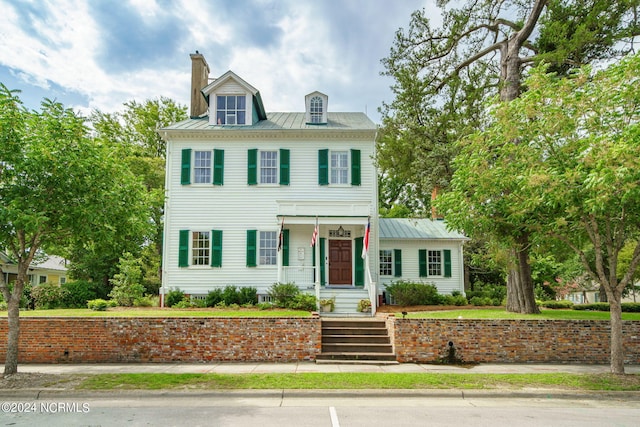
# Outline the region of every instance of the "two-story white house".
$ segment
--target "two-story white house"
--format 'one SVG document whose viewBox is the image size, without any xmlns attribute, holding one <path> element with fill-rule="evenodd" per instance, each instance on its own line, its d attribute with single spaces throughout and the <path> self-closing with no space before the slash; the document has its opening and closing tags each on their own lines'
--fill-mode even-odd
<svg viewBox="0 0 640 427">
<path fill-rule="evenodd" d="M 462 290 L 462 236 L 458 235 L 441 248 L 437 261 L 435 252 L 429 256 L 425 235 L 407 234 L 407 227 L 384 228 L 389 248 L 381 247 L 376 169 L 374 165 L 376 126 L 364 113 L 329 112 L 327 95 L 316 91 L 304 96 L 304 113 L 266 113 L 259 90 L 231 71 L 210 81 L 208 64 L 200 53 L 191 54 L 192 69 L 191 118 L 159 130 L 167 145 L 166 168 L 166 193 L 162 296 L 176 287 L 192 296 L 203 296 L 216 287 L 231 285 L 256 287 L 262 298 L 273 283 L 291 282 L 320 298 L 336 297 L 336 311 L 354 312 L 359 299 L 372 299 L 374 310 L 382 289 L 377 283 L 383 266 L 383 282 L 397 278 L 401 262 L 412 259 L 415 248 L 415 267 L 405 267 L 404 271 L 424 274 L 425 281 L 446 276 L 451 284 L 445 291 Z M 447 231 L 440 220 L 435 226 Z M 442 263 L 439 271 L 434 267 L 436 262 Z M 430 261 L 432 277 L 428 277 Z"/>
</svg>

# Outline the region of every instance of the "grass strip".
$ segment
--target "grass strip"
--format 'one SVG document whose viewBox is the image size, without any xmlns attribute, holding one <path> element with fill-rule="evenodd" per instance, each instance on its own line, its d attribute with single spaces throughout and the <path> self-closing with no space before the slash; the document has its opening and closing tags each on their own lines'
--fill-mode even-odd
<svg viewBox="0 0 640 427">
<path fill-rule="evenodd" d="M 182 390 L 188 389 L 201 390 L 236 389 L 321 389 L 325 390 L 340 389 L 501 389 L 549 388 L 562 390 L 605 391 L 640 391 L 640 375 L 584 374 L 554 373 L 526 374 L 474 374 L 428 373 L 320 373 L 236 374 L 156 374 L 143 373 L 139 374 L 98 374 L 89 376 L 75 388 L 82 390 Z"/>
<path fill-rule="evenodd" d="M 548 309 L 542 310 L 540 314 L 523 314 L 507 312 L 504 308 L 498 308 L 496 309 L 481 309 L 476 310 L 468 309 L 445 311 L 436 311 L 410 312 L 404 317 L 418 319 L 422 318 L 427 319 L 488 319 L 492 320 L 499 319 L 547 320 L 610 320 L 610 312 L 587 311 L 571 310 L 554 310 Z M 640 321 L 640 313 L 622 313 L 622 320 Z M 402 313 L 395 313 L 396 318 L 403 318 Z"/>
<path fill-rule="evenodd" d="M 95 311 L 87 309 L 64 309 L 42 310 L 27 310 L 19 312 L 21 317 L 269 317 L 311 317 L 311 313 L 307 311 L 289 310 L 235 310 L 229 309 L 225 310 L 221 309 L 169 309 L 152 308 L 148 309 L 110 309 L 106 311 Z M 7 312 L 0 312 L 0 317 L 7 317 Z"/>
</svg>

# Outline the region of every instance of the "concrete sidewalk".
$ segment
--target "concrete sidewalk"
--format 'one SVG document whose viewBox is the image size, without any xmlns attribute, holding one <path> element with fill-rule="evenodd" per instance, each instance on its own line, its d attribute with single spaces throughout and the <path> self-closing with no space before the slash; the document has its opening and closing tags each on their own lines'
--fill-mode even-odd
<svg viewBox="0 0 640 427">
<path fill-rule="evenodd" d="M 19 364 L 18 371 L 24 373 L 69 374 L 130 373 L 210 373 L 229 374 L 252 373 L 340 373 L 344 372 L 383 373 L 481 373 L 492 374 L 496 373 L 507 374 L 530 373 L 610 373 L 610 365 L 560 364 L 482 364 L 467 366 L 423 364 L 416 364 L 410 363 L 402 364 L 380 365 L 363 363 L 359 364 L 350 364 L 299 362 L 297 363 L 205 363 L 201 364 L 187 363 L 96 364 Z M 626 365 L 625 372 L 629 374 L 640 374 L 640 365 Z"/>
</svg>

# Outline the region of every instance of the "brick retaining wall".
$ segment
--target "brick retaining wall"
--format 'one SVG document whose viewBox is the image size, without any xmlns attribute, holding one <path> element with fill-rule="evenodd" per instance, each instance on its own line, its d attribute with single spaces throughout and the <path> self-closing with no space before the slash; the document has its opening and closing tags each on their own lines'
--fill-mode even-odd
<svg viewBox="0 0 640 427">
<path fill-rule="evenodd" d="M 21 318 L 21 329 L 19 363 L 210 362 L 278 362 L 313 361 L 321 351 L 321 319 L 315 316 L 307 318 L 102 318 Z M 398 361 L 432 363 L 445 356 L 449 340 L 454 343 L 458 355 L 466 362 L 489 363 L 609 363 L 609 321 L 520 320 L 402 319 L 388 316 L 387 323 Z M 640 364 L 640 322 L 624 322 L 623 332 L 626 364 Z M 7 317 L 0 319 L 0 361 L 5 358 L 7 334 Z"/>
<path fill-rule="evenodd" d="M 313 360 L 321 349 L 321 328 L 319 316 L 307 318 L 121 318 L 21 318 L 21 328 L 19 350 L 19 363 L 166 362 L 210 362 L 217 361 L 250 362 L 285 362 Z M 0 360 L 4 360 L 7 342 L 7 318 L 0 318 Z"/>
<path fill-rule="evenodd" d="M 394 324 L 394 337 L 395 349 L 398 361 L 405 362 L 432 363 L 447 355 L 448 341 L 453 342 L 458 356 L 465 362 L 490 363 L 581 363 L 608 364 L 610 360 L 610 328 L 609 321 L 573 320 L 524 320 L 404 319 L 396 318 Z M 640 322 L 624 321 L 623 326 L 623 334 L 626 363 L 640 364 Z"/>
</svg>

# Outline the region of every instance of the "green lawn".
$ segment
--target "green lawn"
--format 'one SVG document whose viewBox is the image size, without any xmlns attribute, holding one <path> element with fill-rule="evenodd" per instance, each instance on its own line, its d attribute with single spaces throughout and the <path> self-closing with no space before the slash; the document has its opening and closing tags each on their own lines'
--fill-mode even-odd
<svg viewBox="0 0 640 427">
<path fill-rule="evenodd" d="M 249 309 L 239 309 L 235 310 L 229 309 L 189 309 L 133 308 L 129 309 L 117 308 L 112 308 L 105 311 L 95 311 L 88 309 L 64 309 L 42 310 L 25 310 L 20 312 L 20 317 L 310 317 L 311 313 L 307 311 L 287 310 L 283 310 L 273 309 L 269 310 Z M 7 317 L 7 311 L 0 312 L 0 317 Z"/>
<path fill-rule="evenodd" d="M 543 309 L 540 314 L 519 314 L 507 312 L 504 308 L 496 308 L 494 309 L 464 309 L 448 311 L 437 311 L 409 312 L 405 318 L 453 319 L 521 319 L 536 320 L 540 319 L 557 320 L 610 320 L 610 312 L 585 311 L 577 310 L 559 310 Z M 622 313 L 622 319 L 640 321 L 640 313 Z M 395 317 L 402 318 L 402 313 L 395 313 Z"/>
<path fill-rule="evenodd" d="M 421 373 L 281 373 L 279 374 L 102 374 L 92 375 L 84 379 L 76 388 L 86 390 L 134 390 L 139 389 L 152 390 L 169 389 L 177 390 L 256 389 L 443 389 L 504 389 L 543 388 L 563 390 L 604 391 L 640 391 L 640 375 L 584 374 L 553 373 L 535 374 L 479 374 Z"/>
</svg>

